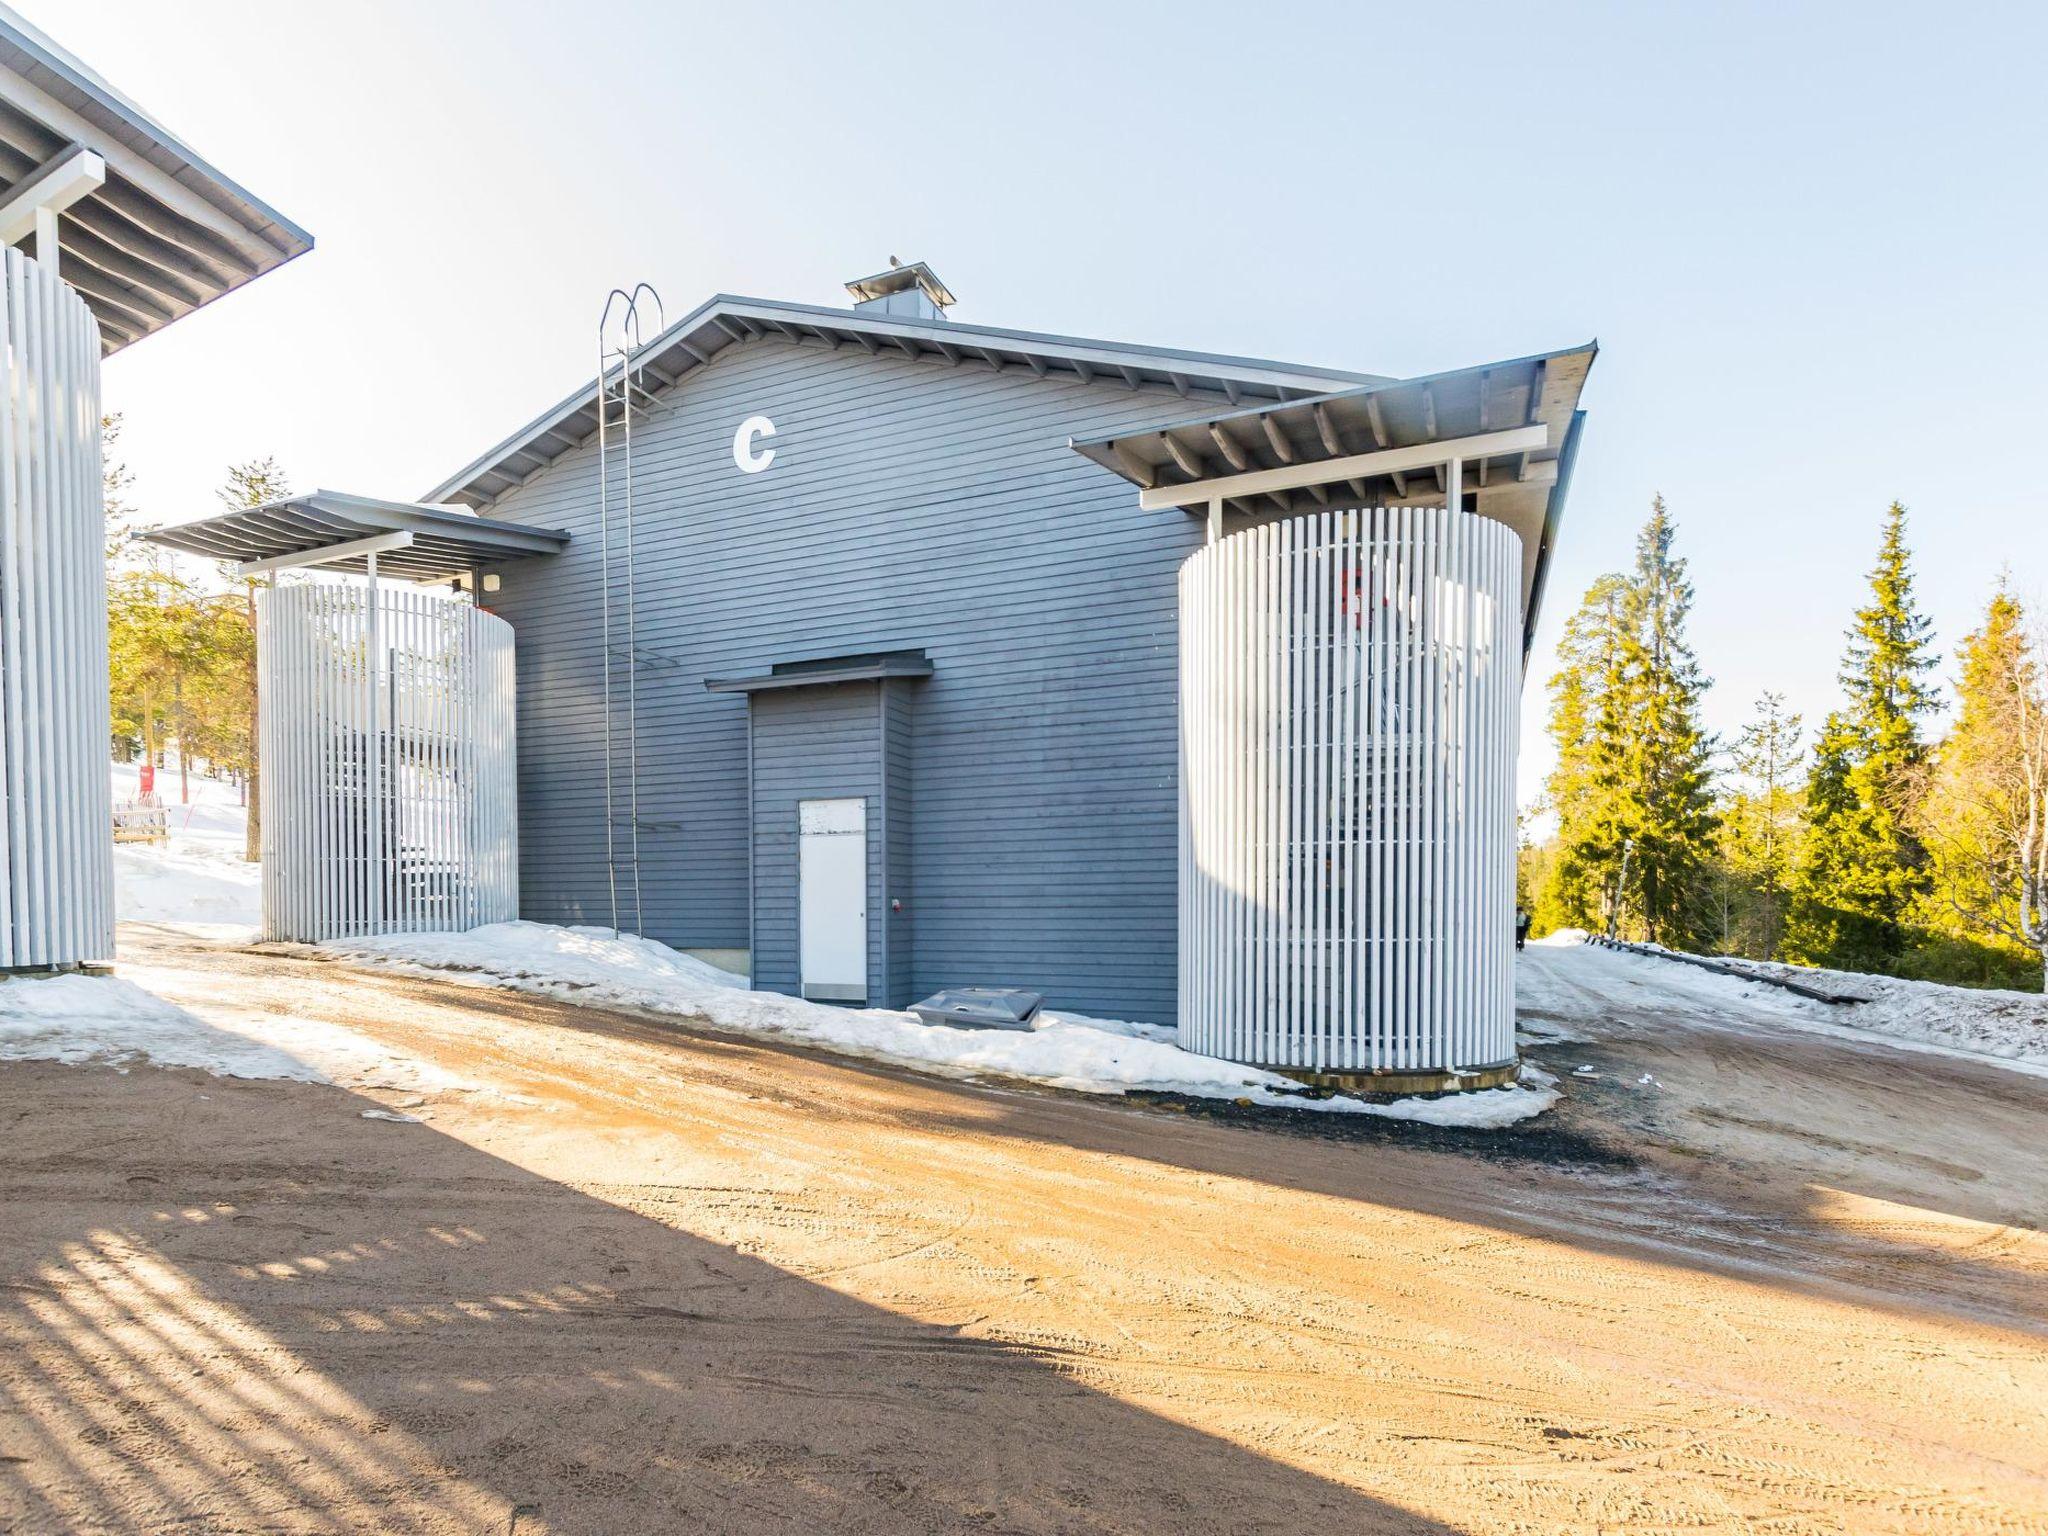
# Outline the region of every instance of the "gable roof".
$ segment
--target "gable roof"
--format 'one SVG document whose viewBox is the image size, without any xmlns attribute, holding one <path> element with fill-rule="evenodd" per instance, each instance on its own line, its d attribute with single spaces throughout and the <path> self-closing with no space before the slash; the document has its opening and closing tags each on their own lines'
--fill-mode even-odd
<svg viewBox="0 0 2048 1536">
<path fill-rule="evenodd" d="M 127 97 L 4 5 L 0 5 L 0 200 L 75 149 L 91 151 L 104 161 L 104 182 L 57 214 L 62 277 L 88 304 L 100 326 L 103 352 L 111 353 L 312 248 L 313 237 L 202 160 Z"/>
<path fill-rule="evenodd" d="M 637 357 L 662 390 L 732 346 L 759 339 L 839 349 L 847 346 L 948 366 L 978 366 L 1086 381 L 1105 377 L 1136 391 L 1149 390 L 1185 398 L 1197 390 L 1219 393 L 1234 405 L 1288 400 L 1387 381 L 1381 376 L 1263 360 L 1004 329 L 719 294 L 651 339 Z M 485 507 L 590 438 L 598 426 L 595 378 L 422 496 L 421 500 Z"/>
</svg>

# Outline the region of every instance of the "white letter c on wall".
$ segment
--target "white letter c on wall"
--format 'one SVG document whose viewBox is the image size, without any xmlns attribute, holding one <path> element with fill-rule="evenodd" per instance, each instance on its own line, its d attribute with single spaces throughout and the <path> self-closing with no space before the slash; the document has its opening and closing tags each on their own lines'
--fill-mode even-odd
<svg viewBox="0 0 2048 1536">
<path fill-rule="evenodd" d="M 756 451 L 754 445 L 755 439 L 773 437 L 777 431 L 771 419 L 763 415 L 755 415 L 747 418 L 739 427 L 733 440 L 732 451 L 735 464 L 743 473 L 754 474 L 766 469 L 776 456 L 773 448 Z"/>
</svg>

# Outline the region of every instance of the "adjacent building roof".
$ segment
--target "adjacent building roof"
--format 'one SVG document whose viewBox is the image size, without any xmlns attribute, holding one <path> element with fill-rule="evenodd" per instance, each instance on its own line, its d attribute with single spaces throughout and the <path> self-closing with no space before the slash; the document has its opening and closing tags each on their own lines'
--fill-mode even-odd
<svg viewBox="0 0 2048 1536">
<path fill-rule="evenodd" d="M 1220 488 L 1228 512 L 1264 517 L 1322 506 L 1441 501 L 1446 489 L 1439 466 L 1377 469 L 1360 465 L 1370 455 L 1398 465 L 1405 451 L 1459 440 L 1477 450 L 1464 454 L 1464 486 L 1480 514 L 1513 526 L 1524 540 L 1524 633 L 1533 634 L 1583 416 L 1578 405 L 1598 345 L 1591 343 L 1561 351 L 1221 413 L 1178 418 L 1097 441 L 1072 443 L 1075 450 L 1141 488 L 1143 503 L 1200 510 Z M 1541 444 L 1489 453 L 1487 439 L 1541 437 Z M 1283 489 L 1260 488 L 1262 472 L 1285 470 L 1295 484 Z"/>
<path fill-rule="evenodd" d="M 117 350 L 312 248 L 313 237 L 206 163 L 126 97 L 16 14 L 0 4 L 0 200 L 81 147 L 104 160 L 104 181 L 57 216 L 61 274 L 82 296 L 99 321 L 104 352 Z"/>
<path fill-rule="evenodd" d="M 731 346 L 761 338 L 835 349 L 850 347 L 949 366 L 1009 369 L 1086 381 L 1104 377 L 1132 388 L 1185 398 L 1197 390 L 1221 393 L 1230 403 L 1283 401 L 1388 380 L 1372 375 L 1245 358 L 968 325 L 955 321 L 922 321 L 894 315 L 719 295 L 664 330 L 638 354 L 655 388 L 666 388 Z M 485 507 L 591 437 L 597 429 L 597 393 L 594 379 L 428 492 L 422 500 Z"/>
<path fill-rule="evenodd" d="M 404 580 L 444 579 L 484 566 L 559 551 L 568 543 L 568 533 L 485 519 L 460 510 L 319 490 L 143 534 L 151 543 L 218 560 L 248 561 L 316 551 L 387 533 L 408 532 L 414 536 L 409 547 L 378 554 L 378 573 Z M 364 556 L 335 560 L 328 569 L 364 570 Z"/>
</svg>

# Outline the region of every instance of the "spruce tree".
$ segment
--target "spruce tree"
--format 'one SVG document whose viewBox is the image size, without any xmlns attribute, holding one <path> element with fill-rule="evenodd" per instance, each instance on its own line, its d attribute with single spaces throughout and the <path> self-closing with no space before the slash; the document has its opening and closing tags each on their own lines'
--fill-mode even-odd
<svg viewBox="0 0 2048 1536">
<path fill-rule="evenodd" d="M 1684 561 L 1673 554 L 1676 527 L 1659 495 L 1638 537 L 1636 562 L 1630 586 L 1618 738 L 1620 771 L 1616 804 L 1617 826 L 1632 847 L 1625 898 L 1651 941 L 1676 946 L 1696 943 L 1708 928 L 1708 892 L 1718 820 L 1713 807 L 1713 741 L 1702 725 L 1699 706 L 1707 684 L 1685 634 L 1693 596 Z"/>
<path fill-rule="evenodd" d="M 1619 763 L 1617 741 L 1629 587 L 1624 576 L 1608 573 L 1591 584 L 1560 641 L 1558 670 L 1550 680 L 1552 703 L 1548 729 L 1557 749 L 1557 760 L 1545 784 L 1545 803 L 1556 819 L 1557 830 L 1535 898 L 1534 930 L 1543 933 L 1570 926 L 1591 930 L 1602 926 L 1621 849 L 1612 808 Z"/>
<path fill-rule="evenodd" d="M 1928 621 L 1915 608 L 1903 506 L 1894 501 L 1885 515 L 1876 565 L 1870 573 L 1871 596 L 1849 629 L 1840 680 L 1847 696 L 1845 707 L 1831 716 L 1819 740 L 1807 798 L 1806 858 L 1797 879 L 1787 945 L 1798 959 L 1842 968 L 1895 971 L 1909 944 L 1909 915 L 1928 890 L 1927 854 L 1912 825 L 1926 754 L 1918 722 L 1934 708 L 1934 695 L 1923 680 L 1934 665 Z"/>
<path fill-rule="evenodd" d="M 1684 634 L 1693 594 L 1683 561 L 1673 555 L 1674 525 L 1660 496 L 1639 537 L 1635 568 L 1596 580 L 1567 628 L 1552 689 L 1551 732 L 1559 753 L 1545 793 L 1559 825 L 1556 846 L 1535 914 L 1538 928 L 1615 926 L 1629 935 L 1674 944 L 1694 942 L 1707 926 L 1709 878 L 1716 822 L 1712 806 L 1711 740 L 1699 722 L 1699 701 L 1706 684 Z"/>
</svg>

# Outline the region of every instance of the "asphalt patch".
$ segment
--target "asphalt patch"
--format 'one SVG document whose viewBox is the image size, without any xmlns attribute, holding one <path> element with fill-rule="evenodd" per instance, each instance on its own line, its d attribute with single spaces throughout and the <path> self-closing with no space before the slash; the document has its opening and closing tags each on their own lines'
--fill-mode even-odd
<svg viewBox="0 0 2048 1536">
<path fill-rule="evenodd" d="M 1490 1162 L 1625 1171 L 1639 1167 L 1637 1158 L 1590 1135 L 1555 1124 L 1549 1113 L 1505 1128 L 1486 1130 L 1444 1126 L 1354 1113 L 1309 1111 L 1163 1093 L 1128 1092 L 1125 1100 L 1179 1113 L 1195 1118 L 1308 1139 L 1386 1146 L 1480 1158 Z"/>
</svg>

